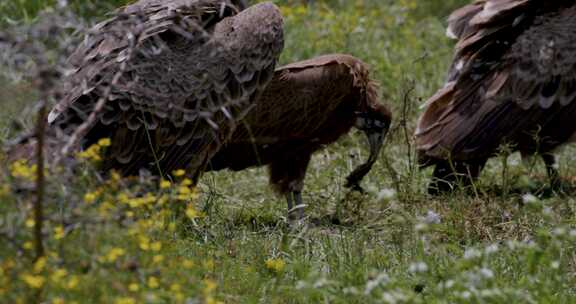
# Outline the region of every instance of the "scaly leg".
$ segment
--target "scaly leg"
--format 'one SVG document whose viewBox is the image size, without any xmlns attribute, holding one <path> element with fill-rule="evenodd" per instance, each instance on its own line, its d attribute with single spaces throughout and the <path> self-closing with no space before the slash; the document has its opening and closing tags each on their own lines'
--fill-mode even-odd
<svg viewBox="0 0 576 304">
<path fill-rule="evenodd" d="M 550 180 L 550 184 L 552 189 L 555 190 L 562 190 L 562 185 L 558 170 L 555 156 L 551 153 L 542 153 L 541 156 L 545 164 L 548 176 Z"/>
<path fill-rule="evenodd" d="M 304 211 L 305 205 L 303 203 L 301 194 L 304 186 L 304 181 L 307 167 L 312 153 L 302 152 L 300 154 L 294 155 L 288 155 L 277 160 L 269 165 L 270 183 L 277 192 L 286 196 L 288 209 L 288 219 L 291 221 L 296 220 L 300 220 L 304 218 Z"/>
<path fill-rule="evenodd" d="M 304 213 L 305 205 L 302 200 L 301 191 L 293 191 L 286 194 L 288 209 L 288 218 L 290 222 L 297 221 L 304 219 Z"/>
</svg>

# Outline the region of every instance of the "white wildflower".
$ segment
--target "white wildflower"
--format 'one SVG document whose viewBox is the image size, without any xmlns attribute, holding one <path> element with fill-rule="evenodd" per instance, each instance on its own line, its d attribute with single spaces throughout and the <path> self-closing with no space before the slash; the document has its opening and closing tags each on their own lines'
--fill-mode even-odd
<svg viewBox="0 0 576 304">
<path fill-rule="evenodd" d="M 428 210 L 427 214 L 424 220 L 428 224 L 440 224 L 441 222 L 441 216 L 433 211 L 432 210 Z"/>
<path fill-rule="evenodd" d="M 529 193 L 522 195 L 522 201 L 526 204 L 536 204 L 540 202 L 540 201 L 537 197 L 530 193 Z"/>
<path fill-rule="evenodd" d="M 481 290 L 480 292 L 480 296 L 484 298 L 490 298 L 499 296 L 503 293 L 498 289 L 494 288 L 493 289 L 489 289 Z"/>
<path fill-rule="evenodd" d="M 371 293 L 378 286 L 387 284 L 390 280 L 389 276 L 384 272 L 379 274 L 376 278 L 367 282 L 366 285 L 364 293 L 367 295 Z"/>
<path fill-rule="evenodd" d="M 394 189 L 384 188 L 379 191 L 377 195 L 377 200 L 382 201 L 388 201 L 392 199 L 396 196 L 396 192 Z"/>
<path fill-rule="evenodd" d="M 409 267 L 409 272 L 413 273 L 417 273 L 424 272 L 428 271 L 428 267 L 426 263 L 422 262 L 415 262 L 417 263 L 412 263 Z"/>
<path fill-rule="evenodd" d="M 494 274 L 492 270 L 484 267 L 480 269 L 479 272 L 485 279 L 492 279 L 494 276 Z"/>
<path fill-rule="evenodd" d="M 568 231 L 564 228 L 562 227 L 559 227 L 555 228 L 552 232 L 552 233 L 557 236 L 562 236 L 566 234 L 567 232 Z"/>
<path fill-rule="evenodd" d="M 418 232 L 424 231 L 428 229 L 428 225 L 426 223 L 420 222 L 415 225 L 415 230 Z"/>
<path fill-rule="evenodd" d="M 483 255 L 482 254 L 478 249 L 472 248 L 468 248 L 464 253 L 464 254 L 463 258 L 467 260 L 479 258 Z"/>
<path fill-rule="evenodd" d="M 498 244 L 495 243 L 490 245 L 485 248 L 485 254 L 488 255 L 495 253 L 499 250 L 499 248 Z"/>
</svg>

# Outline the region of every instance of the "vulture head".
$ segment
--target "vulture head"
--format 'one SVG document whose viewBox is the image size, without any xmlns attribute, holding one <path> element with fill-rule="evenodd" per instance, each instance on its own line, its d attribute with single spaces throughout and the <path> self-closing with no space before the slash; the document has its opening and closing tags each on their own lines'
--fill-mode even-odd
<svg viewBox="0 0 576 304">
<path fill-rule="evenodd" d="M 276 6 L 270 2 L 265 2 L 249 7 L 233 17 L 225 19 L 217 24 L 214 31 L 214 39 L 221 39 L 225 42 L 224 46 L 233 51 L 257 54 L 264 53 L 266 48 L 273 47 L 276 53 L 280 53 L 283 45 L 275 43 L 278 41 L 282 41 L 283 29 L 283 19 L 280 12 Z"/>
</svg>

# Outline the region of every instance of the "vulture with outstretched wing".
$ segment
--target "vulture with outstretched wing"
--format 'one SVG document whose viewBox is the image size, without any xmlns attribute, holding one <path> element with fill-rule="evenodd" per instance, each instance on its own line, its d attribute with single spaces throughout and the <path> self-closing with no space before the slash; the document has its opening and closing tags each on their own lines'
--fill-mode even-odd
<svg viewBox="0 0 576 304">
<path fill-rule="evenodd" d="M 347 178 L 347 186 L 358 188 L 360 180 L 368 173 L 376 160 L 391 120 L 391 113 L 379 100 L 376 84 L 370 79 L 368 67 L 360 60 L 349 55 L 339 54 L 332 54 L 290 64 L 277 69 L 272 80 L 265 90 L 254 108 L 239 125 L 231 138 L 211 160 L 207 170 L 218 170 L 228 168 L 234 170 L 241 170 L 253 166 L 268 165 L 271 184 L 276 191 L 287 196 L 289 215 L 292 219 L 303 217 L 303 206 L 301 196 L 306 170 L 312 154 L 335 141 L 355 126 L 367 135 L 370 148 L 369 160 L 357 168 Z"/>
<path fill-rule="evenodd" d="M 229 137 L 240 119 L 252 108 L 255 101 L 272 78 L 277 60 L 283 48 L 283 20 L 276 6 L 268 2 L 258 4 L 239 12 L 237 7 L 229 0 L 142 0 L 121 9 L 110 19 L 96 25 L 69 60 L 74 69 L 68 79 L 64 98 L 53 108 L 48 118 L 51 125 L 63 130 L 73 144 L 76 136 L 84 148 L 103 138 L 111 138 L 111 144 L 102 160 L 102 170 L 114 169 L 125 175 L 137 174 L 141 168 L 157 174 L 165 174 L 177 169 L 184 169 L 196 180 L 209 159 Z"/>
<path fill-rule="evenodd" d="M 456 10 L 450 17 L 447 34 L 457 40 L 454 59 L 445 86 L 426 102 L 424 112 L 419 119 L 415 135 L 421 166 L 435 165 L 434 178 L 428 192 L 435 193 L 452 189 L 459 176 L 464 176 L 463 182 L 470 183 L 477 177 L 488 158 L 496 154 L 501 146 L 505 144 L 524 155 L 539 154 L 545 162 L 553 187 L 558 185 L 559 180 L 552 151 L 572 139 L 576 131 L 576 46 L 576 5 L 574 1 L 561 0 L 553 1 L 527 0 L 480 0 Z"/>
</svg>

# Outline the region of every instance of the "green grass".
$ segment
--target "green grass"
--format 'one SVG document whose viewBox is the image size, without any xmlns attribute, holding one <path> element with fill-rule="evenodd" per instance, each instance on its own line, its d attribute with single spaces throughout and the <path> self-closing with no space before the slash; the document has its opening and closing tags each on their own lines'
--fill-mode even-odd
<svg viewBox="0 0 576 304">
<path fill-rule="evenodd" d="M 308 170 L 304 197 L 310 218 L 308 228 L 291 229 L 285 222 L 286 202 L 267 187 L 266 169 L 257 168 L 239 172 L 206 173 L 199 186 L 200 196 L 191 203 L 179 199 L 182 180 L 175 181 L 171 187 L 160 189 L 155 181 L 124 180 L 100 181 L 88 164 L 73 175 L 50 176 L 46 212 L 49 218 L 44 234 L 49 253 L 46 266 L 33 265 L 31 245 L 31 193 L 25 189 L 17 193 L 16 185 L 26 184 L 26 177 L 15 178 L 7 172 L 26 174 L 31 169 L 11 167 L 1 171 L 0 212 L 0 303 L 44 301 L 48 303 L 110 303 L 167 303 L 188 301 L 192 303 L 349 303 L 572 303 L 576 301 L 575 200 L 572 195 L 547 194 L 545 171 L 539 161 L 523 165 L 516 154 L 507 160 L 508 170 L 503 174 L 503 157 L 491 159 L 479 182 L 476 196 L 459 193 L 442 197 L 429 197 L 424 192 L 431 171 L 415 169 L 411 136 L 421 103 L 441 86 L 451 55 L 452 42 L 444 38 L 445 15 L 464 1 L 426 1 L 426 5 L 412 0 L 369 0 L 361 1 L 316 1 L 305 7 L 302 1 L 279 1 L 286 16 L 286 48 L 280 60 L 285 63 L 331 52 L 350 53 L 371 64 L 373 76 L 380 82 L 382 99 L 394 109 L 394 125 L 378 163 L 363 182 L 367 194 L 351 193 L 343 187 L 346 175 L 366 157 L 367 150 L 361 134 L 354 133 L 315 155 Z M 2 82 L 0 86 L 0 102 L 4 108 L 0 129 L 4 139 L 16 132 L 9 122 L 35 95 L 27 83 Z M 574 148 L 560 152 L 560 172 L 567 180 L 574 176 Z M 545 193 L 537 197 L 526 196 L 528 192 Z M 43 279 L 42 288 L 34 288 L 34 283 Z M 34 8 L 34 1 L 23 2 Z"/>
</svg>

